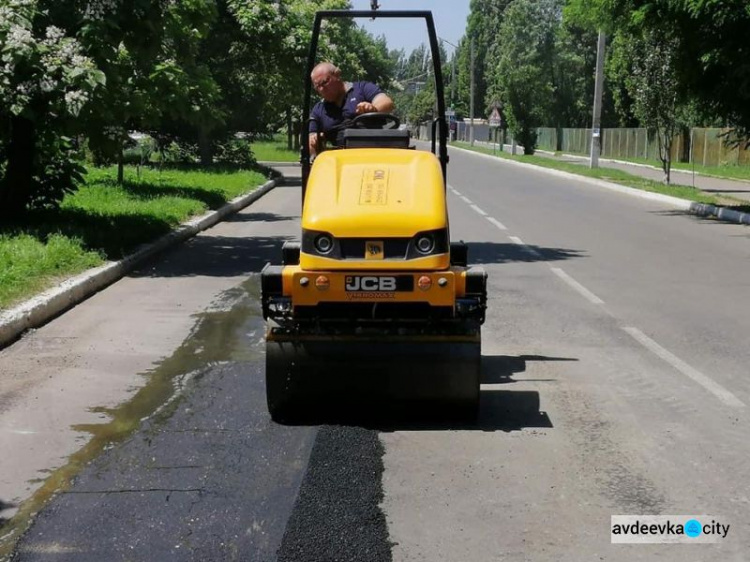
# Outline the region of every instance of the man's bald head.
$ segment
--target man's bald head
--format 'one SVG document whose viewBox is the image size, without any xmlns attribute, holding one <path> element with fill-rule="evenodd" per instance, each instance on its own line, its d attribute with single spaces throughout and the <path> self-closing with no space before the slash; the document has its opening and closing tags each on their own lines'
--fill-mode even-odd
<svg viewBox="0 0 750 562">
<path fill-rule="evenodd" d="M 316 75 L 326 75 L 331 74 L 340 77 L 341 73 L 340 69 L 332 63 L 328 62 L 321 62 L 315 66 L 310 76 L 315 80 Z"/>
<path fill-rule="evenodd" d="M 315 66 L 311 74 L 312 83 L 315 89 L 326 101 L 333 102 L 339 101 L 345 95 L 346 89 L 344 84 L 341 79 L 341 70 L 330 62 L 322 62 Z"/>
</svg>

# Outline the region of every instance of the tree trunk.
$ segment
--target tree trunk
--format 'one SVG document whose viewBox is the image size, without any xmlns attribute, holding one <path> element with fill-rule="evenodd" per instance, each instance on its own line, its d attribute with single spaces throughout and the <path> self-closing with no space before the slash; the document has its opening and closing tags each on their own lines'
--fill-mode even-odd
<svg viewBox="0 0 750 562">
<path fill-rule="evenodd" d="M 659 146 L 660 159 L 662 163 L 662 167 L 665 174 L 665 182 L 668 186 L 671 181 L 671 155 L 673 139 L 673 135 L 668 131 L 663 131 L 657 130 L 657 138 Z"/>
<path fill-rule="evenodd" d="M 287 107 L 286 111 L 287 131 L 287 144 L 288 150 L 293 150 L 293 140 L 294 134 L 293 125 L 292 112 L 291 107 Z"/>
<path fill-rule="evenodd" d="M 117 184 L 122 185 L 124 181 L 124 149 L 123 142 L 121 139 L 120 144 L 118 151 L 118 158 L 117 156 L 118 163 Z"/>
<path fill-rule="evenodd" d="M 681 129 L 682 142 L 681 145 L 682 148 L 681 153 L 678 159 L 679 162 L 690 162 L 690 154 L 692 149 L 691 144 L 691 139 L 690 128 L 683 126 Z"/>
<path fill-rule="evenodd" d="M 24 213 L 31 195 L 33 170 L 33 165 L 36 149 L 35 143 L 36 135 L 35 126 L 33 122 L 22 117 L 12 117 L 11 122 L 11 128 L 10 141 L 8 149 L 8 163 L 4 180 L 0 184 L 0 217 L 7 219 L 13 219 Z"/>
<path fill-rule="evenodd" d="M 293 137 L 294 141 L 293 148 L 294 151 L 299 152 L 300 148 L 300 144 L 301 124 L 300 122 L 294 122 L 293 127 Z"/>
<path fill-rule="evenodd" d="M 214 156 L 212 143 L 205 131 L 201 131 L 199 135 L 199 142 L 200 162 L 202 166 L 210 166 L 213 162 L 213 156 Z"/>
</svg>

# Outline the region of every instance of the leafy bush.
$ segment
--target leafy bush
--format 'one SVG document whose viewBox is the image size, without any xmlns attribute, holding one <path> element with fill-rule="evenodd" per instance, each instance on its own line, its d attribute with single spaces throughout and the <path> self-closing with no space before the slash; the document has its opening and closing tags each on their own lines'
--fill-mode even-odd
<svg viewBox="0 0 750 562">
<path fill-rule="evenodd" d="M 163 163 L 195 163 L 199 161 L 199 154 L 197 145 L 188 142 L 175 140 L 159 145 L 157 161 Z"/>
<path fill-rule="evenodd" d="M 31 190 L 28 196 L 28 209 L 34 209 L 45 208 L 57 206 L 67 194 L 75 192 L 84 181 L 86 170 L 79 162 L 77 152 L 70 138 L 43 134 L 37 148 L 39 157 L 35 162 L 35 171 L 32 176 Z"/>
<path fill-rule="evenodd" d="M 215 144 L 215 162 L 225 164 L 230 164 L 243 169 L 248 169 L 254 166 L 257 162 L 252 150 L 250 141 L 245 139 L 235 139 L 237 138 Z"/>
</svg>

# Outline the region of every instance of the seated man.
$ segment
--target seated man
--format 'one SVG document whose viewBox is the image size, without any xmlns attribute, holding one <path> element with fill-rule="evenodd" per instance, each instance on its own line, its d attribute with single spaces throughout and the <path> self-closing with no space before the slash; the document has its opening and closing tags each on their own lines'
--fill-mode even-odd
<svg viewBox="0 0 750 562">
<path fill-rule="evenodd" d="M 393 101 L 376 84 L 363 81 L 350 83 L 342 81 L 340 68 L 328 62 L 322 62 L 315 66 L 311 74 L 312 84 L 323 99 L 313 107 L 310 117 L 316 118 L 321 125 L 321 138 L 334 144 L 338 144 L 339 125 L 363 113 L 378 112 L 390 113 L 393 109 Z M 314 121 L 310 125 L 309 146 L 311 156 L 317 152 L 317 125 Z"/>
</svg>

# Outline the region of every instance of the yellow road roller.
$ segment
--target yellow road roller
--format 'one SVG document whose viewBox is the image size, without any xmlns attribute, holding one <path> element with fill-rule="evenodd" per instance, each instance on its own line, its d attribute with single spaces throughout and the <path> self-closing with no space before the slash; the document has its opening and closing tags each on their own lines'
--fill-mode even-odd
<svg viewBox="0 0 750 562">
<path fill-rule="evenodd" d="M 434 60 L 438 117 L 432 124 L 431 152 L 413 149 L 408 131 L 393 128 L 398 118 L 389 114 L 362 114 L 343 133 L 342 147 L 321 152 L 311 164 L 306 140 L 310 123 L 302 133 L 302 208 L 300 241 L 283 245 L 280 265 L 267 264 L 261 274 L 263 316 L 267 321 L 266 348 L 266 382 L 268 410 L 275 421 L 288 422 L 313 413 L 324 414 L 334 408 L 358 412 L 373 408 L 382 411 L 430 406 L 450 417 L 476 415 L 479 403 L 481 334 L 487 303 L 487 275 L 481 267 L 467 267 L 467 245 L 450 241 L 446 193 L 447 133 L 437 38 L 430 12 L 324 11 L 316 14 L 308 66 L 304 113 L 309 116 L 310 82 L 321 21 L 337 17 L 418 17 L 426 20 Z"/>
</svg>

